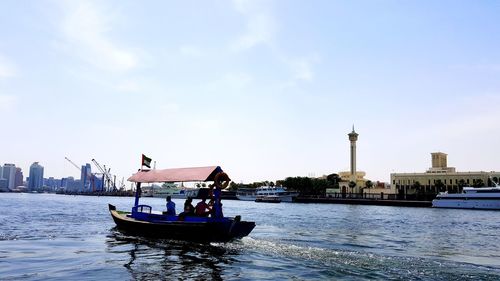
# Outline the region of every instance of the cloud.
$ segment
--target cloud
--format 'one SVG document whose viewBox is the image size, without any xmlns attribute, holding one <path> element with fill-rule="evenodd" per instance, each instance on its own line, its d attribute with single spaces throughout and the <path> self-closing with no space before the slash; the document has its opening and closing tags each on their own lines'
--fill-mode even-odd
<svg viewBox="0 0 500 281">
<path fill-rule="evenodd" d="M 188 57 L 198 58 L 203 56 L 203 53 L 201 49 L 195 46 L 188 45 L 184 45 L 179 48 L 180 55 L 181 54 Z"/>
<path fill-rule="evenodd" d="M 245 17 L 246 21 L 246 31 L 236 39 L 231 45 L 231 49 L 234 51 L 243 51 L 261 44 L 271 44 L 274 38 L 277 28 L 276 21 L 267 7 L 262 3 L 268 3 L 263 1 L 235 0 L 233 2 L 235 9 Z"/>
<path fill-rule="evenodd" d="M 224 75 L 220 78 L 213 81 L 207 85 L 206 89 L 209 91 L 213 91 L 215 92 L 223 90 L 231 91 L 236 92 L 245 89 L 252 83 L 254 79 L 250 74 L 242 72 L 238 73 L 239 72 L 231 72 L 233 73 L 228 73 Z"/>
<path fill-rule="evenodd" d="M 160 104 L 159 107 L 160 110 L 165 113 L 179 113 L 180 111 L 180 105 L 177 103 L 166 103 L 164 104 Z"/>
<path fill-rule="evenodd" d="M 292 79 L 281 84 L 285 88 L 294 87 L 298 81 L 302 81 L 311 82 L 314 78 L 313 65 L 319 62 L 319 56 L 317 55 L 298 57 L 292 57 L 286 56 L 275 41 L 275 36 L 278 30 L 276 21 L 269 5 L 270 1 L 248 0 L 233 0 L 233 5 L 236 11 L 243 15 L 246 20 L 246 28 L 243 34 L 233 41 L 230 47 L 232 51 L 243 51 L 259 45 L 264 45 L 271 49 L 274 55 L 286 65 L 292 74 Z"/>
<path fill-rule="evenodd" d="M 296 80 L 300 80 L 310 82 L 313 80 L 314 76 L 313 65 L 320 61 L 319 56 L 315 55 L 309 57 L 293 58 L 283 58 L 283 61 L 288 65 L 290 70 L 293 74 L 293 78 Z"/>
<path fill-rule="evenodd" d="M 13 64 L 6 59 L 6 58 L 1 55 L 0 56 L 0 79 L 3 78 L 7 78 L 15 76 L 16 72 L 16 70 Z"/>
<path fill-rule="evenodd" d="M 210 133 L 214 134 L 220 130 L 222 126 L 221 122 L 219 120 L 213 119 L 208 119 L 205 118 L 201 119 L 192 121 L 192 124 L 191 124 L 195 131 L 200 132 L 205 134 Z"/>
<path fill-rule="evenodd" d="M 14 96 L 6 95 L 0 95 L 0 112 L 7 112 L 11 110 L 15 107 L 16 103 L 16 99 Z"/>
<path fill-rule="evenodd" d="M 112 30 L 112 16 L 109 11 L 103 11 L 92 2 L 88 1 L 71 1 L 66 3 L 63 7 L 66 15 L 63 20 L 62 25 L 62 30 L 64 37 L 63 45 L 68 51 L 76 54 L 82 59 L 102 69 L 113 71 L 126 71 L 135 68 L 138 64 L 138 60 L 137 55 L 121 46 L 110 38 L 109 34 Z"/>
<path fill-rule="evenodd" d="M 127 80 L 119 82 L 114 87 L 117 91 L 124 92 L 139 92 L 143 89 L 140 83 L 139 83 L 135 80 Z"/>
</svg>

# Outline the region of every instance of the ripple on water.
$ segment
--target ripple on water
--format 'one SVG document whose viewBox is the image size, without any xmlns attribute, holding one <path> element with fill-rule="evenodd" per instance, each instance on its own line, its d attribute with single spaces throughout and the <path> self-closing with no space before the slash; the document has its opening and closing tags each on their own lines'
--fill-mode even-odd
<svg viewBox="0 0 500 281">
<path fill-rule="evenodd" d="M 107 203 L 130 208 L 131 198 L 110 198 L 46 195 L 9 195 L 0 195 L 0 279 L 41 280 L 170 280 L 174 279 L 189 280 L 377 280 L 500 280 L 500 247 L 497 242 L 500 219 L 487 212 L 454 212 L 429 209 L 309 204 L 284 204 L 277 207 L 249 202 L 228 201 L 224 204 L 228 211 L 256 221 L 257 226 L 249 237 L 228 243 L 200 244 L 160 239 L 148 239 L 128 236 L 116 230 L 107 210 Z M 157 209 L 164 207 L 164 199 L 144 198 L 143 202 Z"/>
</svg>

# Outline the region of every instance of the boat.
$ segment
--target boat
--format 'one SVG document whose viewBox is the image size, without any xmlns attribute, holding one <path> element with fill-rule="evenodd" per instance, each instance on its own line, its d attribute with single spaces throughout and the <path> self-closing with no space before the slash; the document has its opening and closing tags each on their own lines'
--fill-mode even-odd
<svg viewBox="0 0 500 281">
<path fill-rule="evenodd" d="M 150 186 L 141 187 L 142 191 L 142 197 L 146 197 L 165 198 L 169 196 L 176 199 L 185 199 L 189 197 L 198 198 L 198 193 L 200 190 L 200 188 L 189 188 L 182 185 L 184 183 L 181 183 L 181 187 L 174 183 L 163 183 L 161 186 L 154 184 Z"/>
<path fill-rule="evenodd" d="M 114 205 L 108 204 L 109 211 L 118 229 L 128 234 L 151 237 L 202 242 L 226 242 L 247 236 L 255 228 L 255 222 L 241 220 L 241 216 L 227 217 L 222 216 L 222 205 L 220 201 L 220 194 L 222 189 L 227 186 L 230 180 L 226 173 L 218 166 L 204 167 L 156 170 L 141 170 L 130 177 L 128 181 L 136 183 L 135 203 L 130 212 L 126 211 L 118 211 Z M 213 181 L 211 193 L 214 204 L 214 211 L 211 217 L 201 217 L 185 215 L 167 215 L 157 211 L 153 211 L 150 205 L 139 204 L 141 193 L 141 184 L 159 182 L 194 182 L 197 181 Z"/>
<path fill-rule="evenodd" d="M 432 207 L 439 208 L 448 208 L 471 209 L 500 210 L 500 186 L 496 185 L 495 187 L 481 187 L 477 188 L 469 187 L 464 187 L 462 193 L 456 193 L 440 192 L 432 202 Z"/>
<path fill-rule="evenodd" d="M 257 196 L 257 199 L 256 197 L 255 202 L 270 203 L 280 203 L 281 201 L 280 197 L 277 195 L 269 195 L 265 196 Z"/>
<path fill-rule="evenodd" d="M 255 201 L 258 196 L 278 196 L 281 202 L 293 202 L 294 198 L 300 194 L 297 192 L 289 192 L 285 187 L 277 186 L 262 186 L 255 189 L 245 188 L 238 189 L 236 196 L 239 200 L 248 201 Z"/>
</svg>

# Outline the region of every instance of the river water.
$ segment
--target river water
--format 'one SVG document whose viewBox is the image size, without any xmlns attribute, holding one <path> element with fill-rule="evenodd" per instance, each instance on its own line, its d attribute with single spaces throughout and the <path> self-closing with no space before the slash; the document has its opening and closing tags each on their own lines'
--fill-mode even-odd
<svg viewBox="0 0 500 281">
<path fill-rule="evenodd" d="M 115 204 L 119 210 L 129 210 L 133 203 L 133 198 L 72 196 L 49 194 L 28 194 L 0 193 L 0 280 L 170 280 L 174 279 L 217 280 L 487 280 L 500 280 L 500 211 L 457 210 L 325 204 L 260 203 L 228 200 L 223 203 L 225 216 L 242 215 L 242 219 L 256 221 L 256 227 L 248 237 L 228 243 L 200 244 L 169 240 L 140 238 L 125 235 L 116 229 L 107 209 L 107 203 Z M 152 205 L 154 210 L 164 210 L 164 198 L 142 198 L 141 203 Z M 179 211 L 184 200 L 174 200 Z"/>
</svg>

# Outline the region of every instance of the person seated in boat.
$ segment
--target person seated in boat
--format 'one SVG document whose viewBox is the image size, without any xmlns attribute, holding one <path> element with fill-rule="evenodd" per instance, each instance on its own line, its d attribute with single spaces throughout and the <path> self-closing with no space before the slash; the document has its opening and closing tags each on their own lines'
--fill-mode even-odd
<svg viewBox="0 0 500 281">
<path fill-rule="evenodd" d="M 185 220 L 183 219 L 187 216 L 193 216 L 196 214 L 194 213 L 195 209 L 194 206 L 192 204 L 192 198 L 190 197 L 188 197 L 185 202 L 184 205 L 184 210 L 183 212 L 179 214 L 179 220 Z"/>
<path fill-rule="evenodd" d="M 190 197 L 188 197 L 185 202 L 184 205 L 184 211 L 185 215 L 194 215 L 194 211 L 195 209 L 193 205 L 192 204 L 192 198 Z"/>
<path fill-rule="evenodd" d="M 197 216 L 206 217 L 210 214 L 211 210 L 210 206 L 206 203 L 206 198 L 202 198 L 202 201 L 198 202 L 195 208 L 195 213 Z"/>
<path fill-rule="evenodd" d="M 167 196 L 166 199 L 167 204 L 166 202 L 167 211 L 163 213 L 167 215 L 171 215 L 175 216 L 176 215 L 175 204 L 172 200 L 171 202 L 171 196 Z"/>
</svg>

